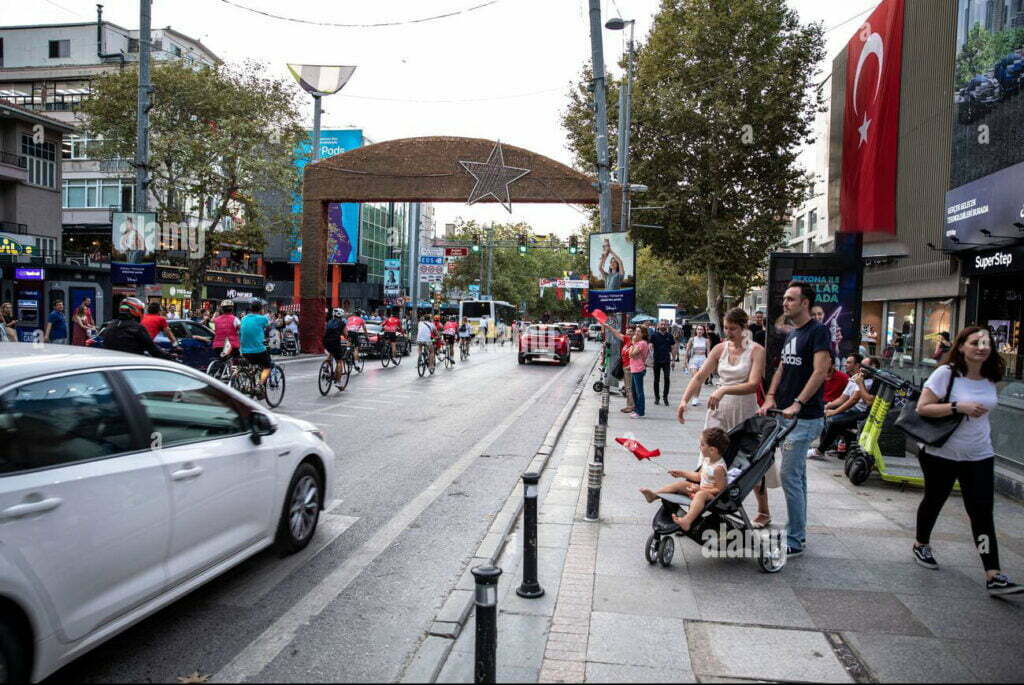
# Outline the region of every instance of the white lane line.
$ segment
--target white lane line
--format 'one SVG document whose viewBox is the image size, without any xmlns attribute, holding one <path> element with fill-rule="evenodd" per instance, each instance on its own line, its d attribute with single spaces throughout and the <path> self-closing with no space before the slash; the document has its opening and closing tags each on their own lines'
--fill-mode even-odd
<svg viewBox="0 0 1024 685">
<path fill-rule="evenodd" d="M 322 413 L 318 416 L 328 417 L 345 418 L 352 418 L 356 416 L 354 414 L 332 413 Z"/>
<path fill-rule="evenodd" d="M 360 398 L 359 401 L 363 402 L 367 402 L 383 404 L 393 404 L 393 401 L 387 400 L 380 400 L 365 398 Z M 387 394 L 391 394 L 390 392 Z"/>
<path fill-rule="evenodd" d="M 477 442 L 423 491 L 410 501 L 391 519 L 339 566 L 322 580 L 243 649 L 227 664 L 214 675 L 214 681 L 238 683 L 256 676 L 294 640 L 299 630 L 322 612 L 382 553 L 464 472 L 507 430 L 537 402 L 548 394 L 551 387 L 574 367 L 568 366 L 555 375 L 512 413 Z"/>
<path fill-rule="evenodd" d="M 359 517 L 326 514 L 320 517 L 318 527 L 309 545 L 303 551 L 282 559 L 267 560 L 267 563 L 252 567 L 250 571 L 233 579 L 223 587 L 226 598 L 215 600 L 220 604 L 248 608 L 255 606 L 263 597 L 298 568 L 310 562 L 324 549 L 359 520 Z"/>
</svg>

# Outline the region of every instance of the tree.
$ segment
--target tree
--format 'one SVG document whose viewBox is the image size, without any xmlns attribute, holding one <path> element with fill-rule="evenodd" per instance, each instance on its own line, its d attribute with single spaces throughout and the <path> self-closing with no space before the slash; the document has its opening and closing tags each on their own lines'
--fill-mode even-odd
<svg viewBox="0 0 1024 685">
<path fill-rule="evenodd" d="M 637 275 L 636 302 L 637 311 L 653 315 L 657 315 L 657 305 L 661 303 L 674 304 L 690 313 L 697 313 L 704 308 L 704 280 L 701 274 L 687 273 L 683 272 L 678 264 L 668 259 L 657 257 L 649 246 L 642 246 L 636 250 L 636 271 Z"/>
<path fill-rule="evenodd" d="M 634 239 L 651 247 L 658 257 L 679 263 L 685 271 L 706 275 L 706 305 L 712 320 L 719 320 L 727 292 L 739 298 L 760 277 L 770 251 L 784 239 L 784 221 L 791 210 L 805 199 L 811 180 L 797 162 L 800 146 L 812 142 L 812 124 L 824 101 L 813 83 L 824 55 L 821 24 L 802 25 L 784 0 L 663 0 L 646 43 L 637 50 L 631 137 L 631 179 L 650 187 L 643 202 L 666 208 L 643 219 L 664 229 L 631 228 Z M 593 114 L 585 82 L 574 89 L 562 120 L 579 163 L 593 159 Z M 608 99 L 617 100 L 617 88 L 611 87 Z"/>
<path fill-rule="evenodd" d="M 150 112 L 150 192 L 159 223 L 200 225 L 205 248 L 188 257 L 192 301 L 197 304 L 208 267 L 222 246 L 261 251 L 267 232 L 292 231 L 296 223 L 289 202 L 269 206 L 256 201 L 257 194 L 281 192 L 285 198 L 299 190 L 299 177 L 294 164 L 298 143 L 304 138 L 294 85 L 264 75 L 264 67 L 252 62 L 237 66 L 196 67 L 176 60 L 153 65 L 153 106 Z M 103 157 L 133 159 L 135 152 L 137 69 L 129 68 L 96 79 L 93 96 L 82 105 L 88 137 L 102 139 L 99 152 Z"/>
</svg>

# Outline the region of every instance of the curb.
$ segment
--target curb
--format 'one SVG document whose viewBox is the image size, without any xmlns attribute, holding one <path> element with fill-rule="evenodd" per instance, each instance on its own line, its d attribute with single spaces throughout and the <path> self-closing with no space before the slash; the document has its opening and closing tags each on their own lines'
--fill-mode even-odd
<svg viewBox="0 0 1024 685">
<path fill-rule="evenodd" d="M 453 590 L 449 594 L 427 632 L 426 638 L 420 645 L 405 669 L 399 683 L 434 683 L 473 608 L 475 600 L 474 592 L 475 584 L 471 571 L 475 566 L 495 564 L 520 516 L 523 507 L 522 480 L 519 479 L 502 506 Z M 598 361 L 596 356 L 591 367 L 583 373 L 582 379 L 551 427 L 525 472 L 543 473 L 568 422 L 587 386 L 585 381 L 592 373 Z"/>
</svg>

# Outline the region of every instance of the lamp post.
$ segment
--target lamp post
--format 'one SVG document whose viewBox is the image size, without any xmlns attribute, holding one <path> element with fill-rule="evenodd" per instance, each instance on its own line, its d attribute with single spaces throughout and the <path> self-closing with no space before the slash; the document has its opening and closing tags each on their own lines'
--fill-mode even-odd
<svg viewBox="0 0 1024 685">
<path fill-rule="evenodd" d="M 628 24 L 630 32 L 626 55 L 626 78 L 624 86 L 620 89 L 619 108 L 618 165 L 622 196 L 621 206 L 620 231 L 625 232 L 629 229 L 630 202 L 629 189 L 629 146 L 631 122 L 631 95 L 633 75 L 633 59 L 634 55 L 633 44 L 635 21 L 614 17 L 607 21 L 604 27 L 610 30 L 623 30 Z"/>
<path fill-rule="evenodd" d="M 610 232 L 611 224 L 611 201 L 608 150 L 607 111 L 605 74 L 603 56 L 603 43 L 600 27 L 601 0 L 589 0 L 589 7 L 593 78 L 593 89 L 595 101 L 595 136 L 597 152 L 599 207 L 601 233 Z"/>
</svg>

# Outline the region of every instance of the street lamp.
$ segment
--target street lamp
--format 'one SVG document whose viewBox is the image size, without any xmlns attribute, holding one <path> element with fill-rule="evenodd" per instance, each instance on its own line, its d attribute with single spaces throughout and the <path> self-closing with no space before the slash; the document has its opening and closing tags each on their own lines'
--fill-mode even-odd
<svg viewBox="0 0 1024 685">
<path fill-rule="evenodd" d="M 624 30 L 628 24 L 630 31 L 626 56 L 626 78 L 625 87 L 620 89 L 619 108 L 619 140 L 618 155 L 619 181 L 622 187 L 620 231 L 626 231 L 629 225 L 629 193 L 631 189 L 629 183 L 629 166 L 628 151 L 631 122 L 631 94 L 633 74 L 633 41 L 635 20 L 625 20 L 620 17 L 613 17 L 606 22 L 605 27 L 610 30 Z"/>
</svg>

